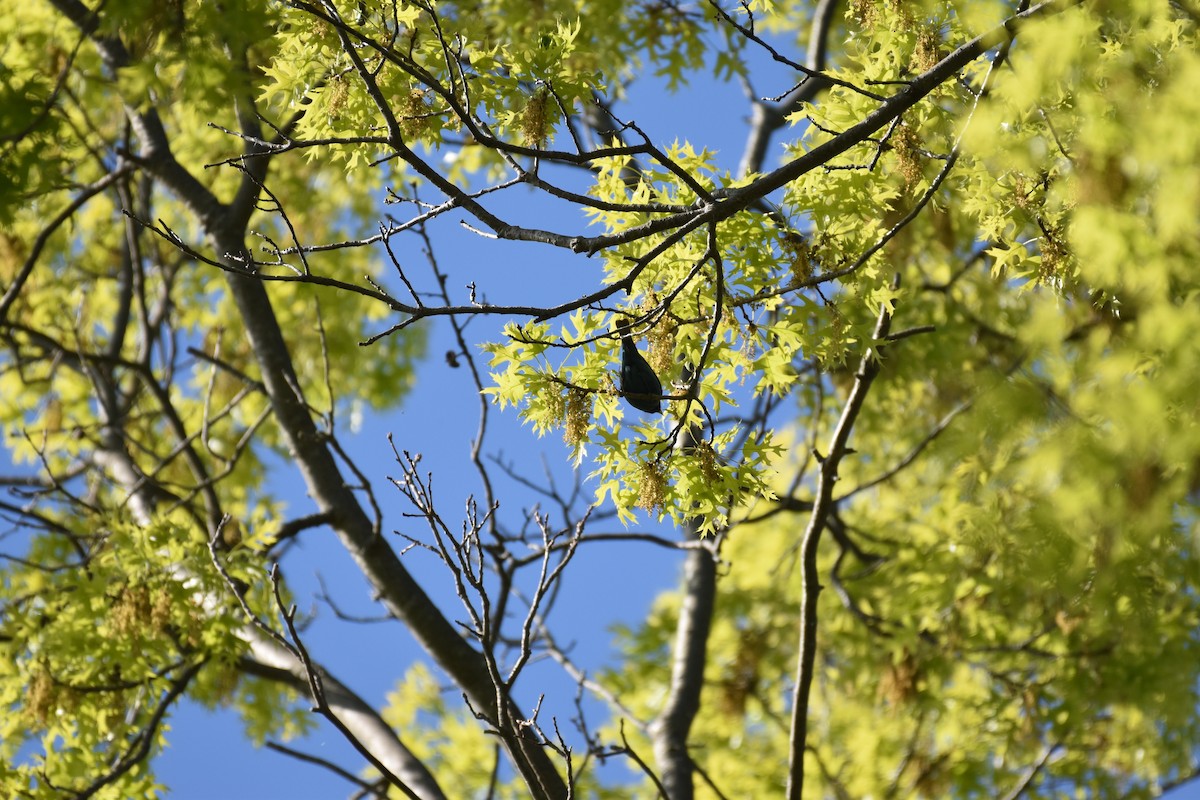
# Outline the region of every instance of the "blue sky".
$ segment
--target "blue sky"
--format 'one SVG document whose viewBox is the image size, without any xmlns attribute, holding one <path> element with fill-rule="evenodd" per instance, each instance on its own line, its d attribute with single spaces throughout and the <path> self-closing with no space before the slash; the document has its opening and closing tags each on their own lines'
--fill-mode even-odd
<svg viewBox="0 0 1200 800">
<path fill-rule="evenodd" d="M 443 353 L 458 347 L 445 320 L 423 321 L 429 338 L 427 359 L 420 366 L 418 384 L 398 408 L 365 417 L 361 431 L 343 440 L 375 488 L 386 514 L 385 530 L 414 525 L 400 516 L 405 501 L 386 479 L 399 473 L 386 436 L 393 435 L 398 447 L 423 455 L 422 468 L 434 474 L 440 507 L 450 520 L 458 519 L 466 499 L 481 488 L 468 456 L 480 409 L 467 370 L 450 368 Z M 317 610 L 316 620 L 305 633 L 305 644 L 319 661 L 370 702 L 380 706 L 407 666 L 423 656 L 411 637 L 399 623 L 355 625 L 337 621 L 328 606 L 317 602 L 320 575 L 341 611 L 373 617 L 383 610 L 371 600 L 357 569 L 328 529 L 305 532 L 283 565 L 301 611 Z M 154 766 L 174 800 L 347 797 L 354 788 L 329 772 L 245 743 L 239 718 L 229 710 L 210 711 L 186 703 L 170 718 L 169 746 Z M 584 548 L 569 567 L 552 621 L 569 632 L 575 658 L 592 669 L 614 660 L 611 627 L 616 622 L 635 624 L 643 618 L 656 595 L 677 585 L 681 557 L 650 545 L 604 544 Z M 456 300 L 466 300 L 466 283 L 474 281 L 491 302 L 553 303 L 599 287 L 601 262 L 538 245 L 485 240 L 459 226 L 457 216 L 432 225 L 433 244 Z M 671 96 L 653 79 L 636 83 L 617 113 L 638 123 L 660 146 L 678 140 L 715 150 L 720 166 L 735 171 L 744 143 L 749 106 L 740 85 L 706 82 Z M 486 450 L 537 479 L 545 463 L 563 484 L 571 481 L 567 449 L 554 434 L 539 440 L 513 411 L 491 410 Z M 530 704 L 534 687 L 549 693 L 542 716 L 557 714 L 566 723 L 573 713 L 574 685 L 551 663 L 533 665 L 521 701 Z M 289 745 L 356 770 L 361 761 L 337 731 L 321 720 L 312 734 Z M 441 606 L 455 615 L 460 608 L 440 562 L 415 549 L 405 556 L 406 563 Z M 313 511 L 295 472 L 282 462 L 273 487 L 296 516 Z M 493 467 L 492 473 L 509 522 L 537 498 Z M 586 219 L 566 206 L 537 206 L 536 214 L 549 216 L 539 226 L 586 232 Z M 497 339 L 503 318 L 476 318 L 467 329 L 474 342 Z M 397 242 L 398 255 L 423 277 L 426 273 L 417 238 Z M 787 89 L 794 77 L 774 67 L 775 84 L 760 76 L 757 91 L 772 96 Z M 1200 788 L 1188 788 L 1168 795 L 1175 800 L 1200 799 Z M 373 352 L 362 350 L 363 369 L 370 369 Z M 614 520 L 601 529 L 619 528 Z"/>
<path fill-rule="evenodd" d="M 388 529 L 408 524 L 398 516 L 404 501 L 386 480 L 399 473 L 386 437 L 392 433 L 398 447 L 423 454 L 422 468 L 433 473 L 442 510 L 453 521 L 480 483 L 467 458 L 478 420 L 478 402 L 466 370 L 448 367 L 443 354 L 458 347 L 445 320 L 423 321 L 430 341 L 416 387 L 397 410 L 368 415 L 361 431 L 346 440 L 385 505 Z M 328 607 L 313 604 L 321 574 L 340 608 L 349 614 L 379 615 L 355 567 L 328 531 L 306 532 L 284 566 L 301 608 L 317 608 L 317 619 L 306 634 L 306 644 L 321 662 L 370 702 L 381 706 L 405 667 L 423 654 L 400 624 L 350 625 L 334 621 Z M 347 796 L 353 788 L 331 773 L 266 750 L 254 751 L 245 744 L 236 715 L 186 706 L 172 719 L 171 746 L 155 766 L 175 800 L 278 797 L 307 798 Z M 635 624 L 644 618 L 656 594 L 676 586 L 681 560 L 677 554 L 646 545 L 598 545 L 582 550 L 570 566 L 552 622 L 571 633 L 573 658 L 592 669 L 614 660 L 611 627 L 616 622 Z M 535 244 L 488 241 L 463 229 L 455 216 L 432 226 L 433 245 L 455 301 L 466 300 L 466 283 L 474 281 L 490 302 L 553 303 L 598 288 L 602 276 L 600 262 Z M 651 78 L 634 84 L 617 113 L 638 123 L 660 146 L 678 140 L 716 151 L 719 167 L 735 172 L 744 145 L 750 108 L 741 86 L 708 81 L 672 95 Z M 486 450 L 536 479 L 546 465 L 563 485 L 571 481 L 567 449 L 554 434 L 538 440 L 513 411 L 491 410 Z M 573 714 L 574 684 L 551 662 L 532 666 L 520 702 L 531 703 L 530 687 L 548 693 L 542 717 L 557 714 L 565 724 Z M 445 609 L 460 610 L 441 564 L 415 549 L 405 556 L 407 565 Z M 331 726 L 322 722 L 312 734 L 292 746 L 351 767 L 360 759 Z M 587 232 L 584 217 L 566 206 L 537 204 L 538 227 Z M 510 523 L 516 508 L 538 500 L 494 467 L 492 473 Z M 794 78 L 773 66 L 756 74 L 758 92 L 774 95 L 786 89 Z M 294 514 L 308 513 L 312 507 L 286 469 L 278 487 Z M 475 318 L 467 328 L 474 343 L 497 338 L 504 318 Z M 398 255 L 418 274 L 426 274 L 417 239 L 399 243 Z M 1167 795 L 1174 800 L 1200 799 L 1200 787 L 1188 786 Z M 600 721 L 600 705 L 592 704 L 592 725 Z M 370 368 L 370 349 L 363 351 L 363 368 Z M 776 144 L 770 160 L 777 161 L 780 150 Z"/>
<path fill-rule="evenodd" d="M 385 479 L 399 474 L 386 438 L 390 432 L 399 447 L 423 454 L 422 467 L 434 475 L 442 508 L 452 520 L 480 484 L 467 460 L 479 408 L 466 369 L 450 369 L 442 356 L 456 345 L 446 321 L 429 320 L 429 351 L 413 392 L 398 409 L 366 418 L 362 432 L 347 438 L 355 457 L 375 486 L 392 527 L 407 524 L 397 516 L 404 501 Z M 235 714 L 186 706 L 172 719 L 171 745 L 156 765 L 174 800 L 345 797 L 352 789 L 341 777 L 270 751 L 248 749 Z M 569 568 L 552 621 L 570 633 L 573 658 L 593 669 L 613 660 L 611 624 L 640 622 L 656 595 L 677 585 L 681 557 L 651 546 L 599 545 L 582 550 Z M 600 263 L 535 245 L 486 241 L 450 223 L 433 237 L 441 266 L 452 275 L 447 286 L 460 292 L 470 279 L 487 288 L 491 302 L 548 302 L 571 297 L 600 285 Z M 334 621 L 328 607 L 318 606 L 318 619 L 306 634 L 306 644 L 327 667 L 371 702 L 380 706 L 407 665 L 422 653 L 400 624 L 348 625 Z M 664 141 L 678 136 L 719 150 L 719 162 L 735 169 L 744 133 L 744 99 L 737 87 L 706 87 L 704 103 L 640 87 L 631 94 L 637 122 Z M 321 574 L 341 610 L 369 617 L 381 611 L 368 597 L 354 565 L 327 530 L 304 533 L 299 548 L 288 556 L 287 573 L 302 608 L 311 608 Z M 486 450 L 537 478 L 545 463 L 563 483 L 570 481 L 567 449 L 555 434 L 539 440 L 514 412 L 492 409 Z M 574 685 L 550 662 L 532 666 L 522 702 L 530 703 L 530 686 L 548 693 L 542 717 L 557 714 L 565 724 L 573 714 Z M 359 758 L 332 727 L 322 722 L 311 736 L 291 744 L 301 750 L 346 765 L 357 765 Z M 442 565 L 421 551 L 404 556 L 427 590 L 454 614 L 459 610 Z M 509 520 L 516 505 L 536 502 L 529 492 L 492 470 Z M 476 342 L 497 336 L 504 319 L 478 318 L 468 328 Z M 279 486 L 294 513 L 305 513 L 311 506 L 290 477 Z M 1197 800 L 1200 789 L 1192 784 L 1167 795 L 1173 800 Z M 565 214 L 555 221 L 560 229 L 583 229 L 584 223 Z M 599 704 L 591 703 L 592 725 L 602 718 Z M 367 349 L 363 365 L 368 368 L 372 354 Z M 733 109 L 729 114 L 713 114 L 713 109 Z"/>
<path fill-rule="evenodd" d="M 449 520 L 457 520 L 468 496 L 479 491 L 479 480 L 468 458 L 480 408 L 467 370 L 450 368 L 443 354 L 458 347 L 448 322 L 434 318 L 423 322 L 429 339 L 427 357 L 418 370 L 418 383 L 398 409 L 365 416 L 361 431 L 344 439 L 385 506 L 386 528 L 412 529 L 399 515 L 405 501 L 386 479 L 400 474 L 386 437 L 391 433 L 398 447 L 422 455 L 421 469 L 434 475 L 440 505 Z M 317 619 L 304 636 L 315 657 L 369 701 L 381 706 L 405 668 L 423 653 L 399 623 L 352 625 L 336 621 L 327 605 L 314 605 L 319 573 L 340 609 L 347 614 L 378 616 L 382 609 L 371 601 L 357 569 L 329 531 L 321 529 L 305 532 L 283 566 L 301 610 L 317 608 Z M 353 787 L 327 771 L 245 743 L 237 715 L 227 710 L 212 712 L 189 703 L 172 717 L 169 747 L 155 765 L 173 800 L 346 796 Z M 633 625 L 642 620 L 656 595 L 677 585 L 681 556 L 651 545 L 600 544 L 582 549 L 569 568 L 551 621 L 570 634 L 573 658 L 593 670 L 614 660 L 611 625 L 617 621 Z M 537 244 L 492 241 L 464 230 L 455 216 L 431 227 L 433 246 L 455 302 L 467 300 L 466 283 L 474 281 L 491 303 L 548 303 L 569 299 L 601 286 L 600 258 L 589 259 Z M 672 96 L 651 80 L 636 84 L 618 113 L 637 122 L 660 144 L 678 140 L 716 150 L 719 165 L 734 172 L 744 143 L 748 105 L 739 86 L 711 83 Z M 492 408 L 485 450 L 537 480 L 547 466 L 564 486 L 572 481 L 568 450 L 555 433 L 539 439 L 512 411 Z M 522 702 L 532 702 L 531 688 L 548 691 L 542 714 L 555 714 L 569 727 L 576 687 L 555 664 L 545 662 L 531 667 Z M 413 549 L 404 559 L 427 591 L 454 615 L 461 609 L 443 566 L 428 554 Z M 313 734 L 290 745 L 351 767 L 362 762 L 332 726 L 322 723 Z M 564 205 L 537 203 L 538 226 L 590 234 L 583 214 Z M 539 499 L 493 466 L 492 476 L 509 522 L 516 520 L 516 509 Z M 283 464 L 276 487 L 295 515 L 313 510 L 294 474 Z M 415 237 L 396 241 L 397 255 L 421 279 L 429 274 Z M 497 338 L 505 319 L 482 317 L 470 321 L 467 331 L 474 342 Z M 592 726 L 600 722 L 600 705 L 591 703 Z M 534 201 L 522 188 L 511 202 Z M 369 369 L 372 351 L 363 349 L 363 369 Z M 621 530 L 614 519 L 598 530 Z M 674 531 L 643 525 L 673 538 Z"/>
</svg>

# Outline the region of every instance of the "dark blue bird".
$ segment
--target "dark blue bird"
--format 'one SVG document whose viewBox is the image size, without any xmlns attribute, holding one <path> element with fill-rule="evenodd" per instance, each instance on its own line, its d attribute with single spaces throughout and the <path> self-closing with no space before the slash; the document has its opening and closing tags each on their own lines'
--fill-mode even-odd
<svg viewBox="0 0 1200 800">
<path fill-rule="evenodd" d="M 620 389 L 627 401 L 635 408 L 648 413 L 661 414 L 661 404 L 662 386 L 658 377 L 636 348 L 631 337 L 623 333 Z"/>
</svg>

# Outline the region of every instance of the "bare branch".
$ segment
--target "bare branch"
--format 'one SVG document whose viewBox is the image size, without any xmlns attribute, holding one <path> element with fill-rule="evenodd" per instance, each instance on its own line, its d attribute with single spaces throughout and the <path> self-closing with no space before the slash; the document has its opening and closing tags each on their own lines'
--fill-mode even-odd
<svg viewBox="0 0 1200 800">
<path fill-rule="evenodd" d="M 1044 748 L 1043 752 L 1035 762 L 1031 764 L 1026 772 L 1011 790 L 1003 796 L 1003 800 L 1016 800 L 1024 794 L 1026 790 L 1030 787 L 1037 776 L 1055 753 L 1061 748 L 1061 744 L 1056 742 Z"/>
<path fill-rule="evenodd" d="M 315 667 L 299 634 L 294 621 L 296 610 L 294 606 L 285 608 L 280 589 L 278 564 L 271 570 L 271 579 L 276 603 L 281 617 L 286 625 L 291 642 L 287 646 L 287 650 L 298 659 L 306 678 L 309 690 L 315 704 L 315 710 L 331 722 L 354 748 L 391 784 L 412 800 L 421 800 L 421 796 L 383 762 L 372 748 L 358 738 L 354 731 L 336 714 L 327 697 L 325 688 L 326 676 Z M 432 777 L 409 752 L 405 764 L 413 767 L 427 782 L 432 783 Z M 406 753 L 407 748 L 400 746 Z"/>
<path fill-rule="evenodd" d="M 833 492 L 841 460 L 846 454 L 851 432 L 872 383 L 880 370 L 882 344 L 874 344 L 864 353 L 855 375 L 855 380 L 831 439 L 827 453 L 821 460 L 813 508 L 801 540 L 802 593 L 800 631 L 796 677 L 793 689 L 791 734 L 789 739 L 788 800 L 801 800 L 804 781 L 804 757 L 807 741 L 808 703 L 816 652 L 817 602 L 821 589 L 817 568 L 817 552 L 821 534 L 833 507 Z M 872 340 L 878 343 L 885 341 L 891 322 L 891 313 L 885 304 L 880 310 Z M 898 274 L 893 283 L 894 289 L 899 287 Z"/>
<path fill-rule="evenodd" d="M 273 741 L 265 741 L 265 747 L 300 761 L 320 766 L 330 771 L 349 782 L 357 786 L 365 792 L 382 800 L 387 800 L 387 786 L 379 781 L 372 783 L 363 780 L 353 773 L 326 759 L 294 749 Z"/>
</svg>

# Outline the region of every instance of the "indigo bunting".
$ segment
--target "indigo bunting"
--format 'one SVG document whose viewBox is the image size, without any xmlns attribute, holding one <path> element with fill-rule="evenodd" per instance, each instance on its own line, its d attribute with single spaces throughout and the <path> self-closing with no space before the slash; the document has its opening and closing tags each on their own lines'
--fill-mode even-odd
<svg viewBox="0 0 1200 800">
<path fill-rule="evenodd" d="M 662 385 L 658 377 L 636 348 L 631 337 L 622 333 L 622 355 L 620 389 L 624 394 L 625 399 L 635 408 L 645 412 L 657 414 L 661 412 Z"/>
</svg>

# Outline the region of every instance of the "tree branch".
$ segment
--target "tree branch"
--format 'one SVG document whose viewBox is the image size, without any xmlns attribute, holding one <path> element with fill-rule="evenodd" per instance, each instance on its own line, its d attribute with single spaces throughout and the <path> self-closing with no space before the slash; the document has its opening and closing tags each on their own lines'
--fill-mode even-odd
<svg viewBox="0 0 1200 800">
<path fill-rule="evenodd" d="M 239 667 L 248 674 L 284 683 L 306 693 L 310 690 L 312 679 L 309 669 L 319 676 L 324 714 L 336 723 L 348 740 L 355 744 L 361 753 L 367 753 L 381 765 L 383 774 L 391 773 L 407 791 L 408 796 L 428 800 L 445 800 L 445 796 L 434 777 L 372 706 L 322 667 L 311 662 L 307 664 L 289 650 L 251 625 L 247 625 L 242 634 L 251 645 L 251 655 L 240 662 Z"/>
<path fill-rule="evenodd" d="M 827 454 L 821 460 L 813 508 L 801 540 L 801 566 L 802 586 L 800 636 L 795 684 L 793 688 L 791 731 L 789 741 L 788 800 L 800 800 L 803 792 L 804 774 L 804 755 L 806 747 L 809 698 L 815 660 L 817 624 L 817 603 L 821 588 L 817 567 L 817 552 L 821 536 L 833 507 L 833 492 L 842 458 L 847 454 L 849 438 L 870 387 L 880 369 L 883 343 L 889 332 L 892 317 L 886 304 L 881 307 L 873 335 L 873 343 L 862 356 L 855 376 L 855 380 L 831 439 Z M 892 287 L 898 290 L 900 280 L 897 274 Z"/>
</svg>

